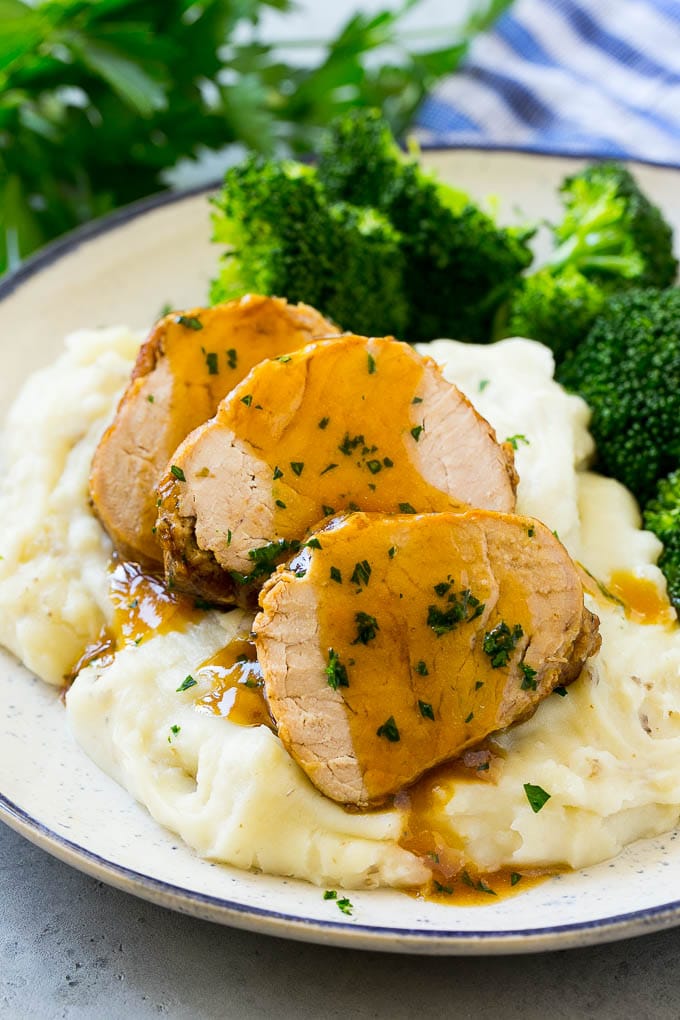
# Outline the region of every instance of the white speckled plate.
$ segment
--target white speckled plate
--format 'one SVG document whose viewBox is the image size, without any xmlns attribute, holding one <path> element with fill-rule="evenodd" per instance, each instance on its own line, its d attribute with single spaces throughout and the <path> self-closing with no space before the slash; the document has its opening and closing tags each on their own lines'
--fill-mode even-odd
<svg viewBox="0 0 680 1020">
<path fill-rule="evenodd" d="M 680 923 L 680 843 L 675 834 L 635 844 L 614 861 L 583 871 L 553 878 L 520 895 L 479 907 L 441 906 L 389 891 L 351 893 L 355 914 L 345 918 L 317 887 L 206 863 L 178 842 L 83 755 L 69 734 L 59 693 L 36 680 L 9 656 L 0 652 L 0 819 L 54 855 L 103 881 L 168 907 L 222 923 L 292 938 L 369 949 L 444 954 L 529 952 L 587 944 L 627 937 Z M 208 204 L 203 193 L 146 202 L 93 225 L 48 248 L 0 286 L 0 397 L 5 407 L 26 375 L 57 356 L 64 334 L 79 327 L 123 323 L 146 328 L 169 300 L 175 307 L 203 303 L 217 254 L 209 244 Z M 492 193 L 504 196 L 506 211 L 516 208 L 533 218 L 549 217 L 556 208 L 555 188 L 565 173 L 580 163 L 561 158 L 469 150 L 428 153 L 428 161 L 449 179 L 481 198 Z M 660 203 L 680 234 L 680 178 L 674 170 L 642 166 L 637 169 L 642 185 Z"/>
</svg>

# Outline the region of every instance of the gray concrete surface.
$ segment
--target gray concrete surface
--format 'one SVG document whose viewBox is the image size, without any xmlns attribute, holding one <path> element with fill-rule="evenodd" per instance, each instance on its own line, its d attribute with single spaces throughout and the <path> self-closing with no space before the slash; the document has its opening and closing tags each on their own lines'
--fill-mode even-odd
<svg viewBox="0 0 680 1020">
<path fill-rule="evenodd" d="M 606 946 L 541 955 L 486 958 L 428 958 L 366 953 L 291 942 L 220 927 L 169 912 L 106 886 L 67 867 L 31 845 L 0 823 L 0 1019 L 5 1020 L 76 1020 L 144 1020 L 161 1016 L 181 1020 L 275 1018 L 322 1020 L 334 1018 L 402 1020 L 451 1017 L 457 1020 L 589 1020 L 653 1020 L 680 1017 L 680 929 Z"/>
</svg>

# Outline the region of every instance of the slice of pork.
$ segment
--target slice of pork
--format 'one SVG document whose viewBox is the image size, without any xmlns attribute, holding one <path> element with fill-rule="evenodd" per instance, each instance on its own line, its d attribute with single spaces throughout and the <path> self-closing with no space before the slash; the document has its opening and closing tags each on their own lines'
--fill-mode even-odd
<svg viewBox="0 0 680 1020">
<path fill-rule="evenodd" d="M 283 299 L 251 295 L 217 306 L 170 313 L 158 322 L 140 350 L 130 382 L 120 402 L 114 421 L 100 442 L 93 461 L 89 490 L 96 513 L 122 556 L 151 565 L 163 561 L 155 533 L 157 495 L 155 491 L 172 452 L 193 429 L 213 415 L 221 399 L 263 358 L 284 354 L 307 344 L 313 337 L 337 333 L 337 329 L 312 308 L 305 305 L 290 305 Z"/>
<path fill-rule="evenodd" d="M 294 550 L 309 528 L 324 517 L 349 508 L 388 513 L 445 510 L 469 504 L 504 511 L 514 509 L 516 480 L 511 447 L 497 443 L 494 431 L 456 387 L 446 381 L 437 365 L 407 345 L 388 338 L 372 339 L 349 335 L 312 344 L 289 357 L 261 363 L 223 400 L 214 419 L 195 430 L 179 447 L 161 487 L 158 533 L 164 552 L 167 578 L 181 588 L 225 604 L 249 599 L 283 553 Z"/>
<path fill-rule="evenodd" d="M 576 566 L 554 534 L 534 519 L 480 510 L 463 513 L 386 517 L 358 513 L 330 521 L 292 561 L 270 578 L 260 594 L 261 611 L 254 621 L 257 650 L 271 710 L 286 748 L 322 792 L 336 801 L 362 806 L 378 803 L 417 779 L 424 771 L 473 747 L 493 732 L 529 717 L 554 687 L 572 682 L 599 647 L 598 619 L 584 607 L 583 590 Z"/>
</svg>

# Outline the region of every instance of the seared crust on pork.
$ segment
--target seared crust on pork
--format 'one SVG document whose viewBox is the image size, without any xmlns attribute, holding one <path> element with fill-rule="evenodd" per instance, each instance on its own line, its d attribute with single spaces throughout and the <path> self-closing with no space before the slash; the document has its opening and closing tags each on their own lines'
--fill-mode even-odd
<svg viewBox="0 0 680 1020">
<path fill-rule="evenodd" d="M 417 779 L 424 771 L 479 744 L 489 734 L 530 717 L 542 700 L 558 686 L 572 682 L 600 645 L 597 618 L 585 608 L 579 573 L 563 546 L 541 522 L 520 516 L 475 510 L 464 513 L 385 517 L 374 514 L 354 514 L 333 520 L 287 565 L 270 578 L 260 594 L 261 610 L 253 626 L 270 707 L 283 743 L 318 788 L 335 801 L 362 806 L 378 803 Z"/>
<path fill-rule="evenodd" d="M 171 313 L 159 321 L 141 348 L 129 384 L 119 404 L 114 421 L 101 440 L 94 457 L 90 480 L 90 495 L 96 512 L 121 555 L 153 566 L 163 559 L 155 536 L 157 486 L 174 450 L 190 431 L 213 415 L 220 400 L 263 358 L 280 355 L 305 345 L 314 337 L 338 332 L 333 325 L 308 305 L 289 305 L 284 299 L 248 295 L 238 300 L 215 306 Z"/>
<path fill-rule="evenodd" d="M 391 513 L 445 510 L 471 505 L 506 511 L 514 509 L 517 479 L 511 446 L 497 443 L 494 431 L 457 388 L 445 380 L 437 364 L 391 338 L 370 339 L 349 335 L 314 343 L 286 358 L 262 362 L 220 404 L 216 416 L 189 435 L 172 456 L 172 464 L 159 489 L 161 500 L 157 527 L 167 575 L 177 587 L 226 604 L 250 599 L 282 554 L 295 549 L 309 528 L 328 515 L 350 508 Z"/>
</svg>

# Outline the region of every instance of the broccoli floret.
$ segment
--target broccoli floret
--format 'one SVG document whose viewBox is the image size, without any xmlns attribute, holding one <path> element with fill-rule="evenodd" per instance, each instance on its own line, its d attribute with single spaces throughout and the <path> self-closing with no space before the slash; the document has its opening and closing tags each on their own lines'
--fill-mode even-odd
<svg viewBox="0 0 680 1020">
<path fill-rule="evenodd" d="M 600 468 L 626 485 L 642 504 L 652 497 L 657 481 L 680 463 L 680 287 L 663 291 L 650 289 L 625 292 L 610 299 L 587 337 L 557 371 L 559 381 L 583 397 L 592 409 L 591 430 L 596 441 Z"/>
<path fill-rule="evenodd" d="M 656 497 L 648 504 L 644 514 L 645 527 L 657 535 L 665 546 L 658 563 L 666 578 L 669 598 L 680 615 L 680 470 L 677 469 L 659 483 Z"/>
<path fill-rule="evenodd" d="M 616 162 L 589 165 L 581 172 L 565 179 L 561 188 L 565 211 L 562 221 L 553 228 L 554 250 L 542 269 L 522 281 L 512 297 L 506 325 L 499 330 L 502 335 L 519 334 L 539 340 L 552 348 L 559 361 L 586 336 L 604 303 L 611 294 L 634 287 L 653 286 L 663 288 L 673 284 L 678 265 L 672 253 L 672 229 L 664 220 L 660 211 L 644 195 L 628 170 Z"/>
<path fill-rule="evenodd" d="M 518 287 L 513 299 L 507 326 L 504 330 L 504 335 L 537 338 L 550 346 L 558 362 L 585 337 L 605 302 L 606 296 L 602 288 L 574 269 L 568 269 L 556 276 L 548 269 L 543 269 L 525 278 Z"/>
<path fill-rule="evenodd" d="M 554 270 L 569 265 L 605 286 L 612 284 L 618 289 L 630 280 L 637 287 L 668 287 L 675 281 L 678 265 L 672 250 L 672 228 L 665 221 L 659 209 L 648 200 L 629 171 L 619 163 L 605 162 L 590 165 L 579 173 L 564 179 L 561 190 L 566 211 L 563 221 L 554 229 L 558 246 L 549 261 Z"/>
<path fill-rule="evenodd" d="M 367 335 L 404 334 L 407 316 L 404 282 L 405 265 L 400 236 L 387 219 L 374 209 L 359 209 L 342 202 L 330 202 L 313 168 L 290 161 L 269 161 L 253 157 L 227 171 L 222 192 L 215 200 L 214 239 L 229 246 L 222 259 L 219 276 L 213 282 L 210 295 L 213 302 L 231 299 L 247 292 L 285 296 L 289 301 L 309 303 L 338 324 Z"/>
<path fill-rule="evenodd" d="M 402 235 L 408 271 L 404 282 L 409 306 L 408 337 L 413 340 L 429 340 L 442 335 L 478 341 L 488 341 L 495 312 L 511 292 L 520 273 L 533 259 L 527 243 L 532 231 L 525 229 L 501 229 L 464 194 L 439 182 L 399 149 L 386 122 L 377 111 L 363 110 L 345 115 L 332 124 L 322 145 L 318 175 L 333 198 L 380 209 Z"/>
</svg>

